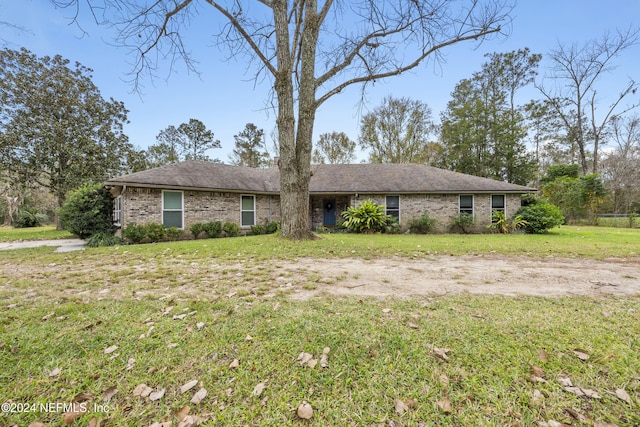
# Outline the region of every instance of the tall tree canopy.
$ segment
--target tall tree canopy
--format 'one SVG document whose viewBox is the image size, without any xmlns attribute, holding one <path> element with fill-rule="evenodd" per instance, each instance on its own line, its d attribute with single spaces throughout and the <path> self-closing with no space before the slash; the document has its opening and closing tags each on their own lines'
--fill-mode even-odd
<svg viewBox="0 0 640 427">
<path fill-rule="evenodd" d="M 258 128 L 254 123 L 247 123 L 242 131 L 234 135 L 235 143 L 235 147 L 229 157 L 232 164 L 243 166 L 258 168 L 268 166 L 269 162 L 269 155 L 267 151 L 264 136 L 264 130 Z"/>
<path fill-rule="evenodd" d="M 564 132 L 564 140 L 578 151 L 578 159 L 584 175 L 591 170 L 594 174 L 598 172 L 599 152 L 603 137 L 613 117 L 620 115 L 640 105 L 637 100 L 627 105 L 623 104 L 624 100 L 636 94 L 639 85 L 630 79 L 614 98 L 610 105 L 599 111 L 602 94 L 598 94 L 598 84 L 604 76 L 613 69 L 615 59 L 623 52 L 639 42 L 640 29 L 629 28 L 625 31 L 618 31 L 613 35 L 607 33 L 602 38 L 590 41 L 581 46 L 560 44 L 550 55 L 552 66 L 546 81 L 536 85 L 552 107 L 554 112 L 560 119 Z"/>
<path fill-rule="evenodd" d="M 160 131 L 156 137 L 156 144 L 151 145 L 147 150 L 149 166 L 154 167 L 160 166 L 185 160 L 193 160 L 216 161 L 211 159 L 206 153 L 209 149 L 220 148 L 220 141 L 215 139 L 212 131 L 207 129 L 205 125 L 200 120 L 191 118 L 188 123 L 182 123 L 177 128 L 171 124 L 166 128 Z"/>
<path fill-rule="evenodd" d="M 459 172 L 477 175 L 520 184 L 526 184 L 534 178 L 536 170 L 534 158 L 528 153 L 524 140 L 527 134 L 527 128 L 522 110 L 515 102 L 515 92 L 533 81 L 540 55 L 531 54 L 527 48 L 516 52 L 488 55 L 489 61 L 484 64 L 481 71 L 474 73 L 472 79 L 465 79 L 456 85 L 446 111 L 442 113 L 441 138 L 444 152 L 442 156 L 442 165 Z"/>
<path fill-rule="evenodd" d="M 355 153 L 356 143 L 349 138 L 344 132 L 332 132 L 330 133 L 324 133 L 320 135 L 313 152 L 312 161 L 315 164 L 347 164 L 351 162 L 355 159 Z"/>
<path fill-rule="evenodd" d="M 86 182 L 103 180 L 127 171 L 127 159 L 135 150 L 123 132 L 123 126 L 127 121 L 127 111 L 122 103 L 114 100 L 105 100 L 91 80 L 92 70 L 78 63 L 72 64 L 61 56 L 49 57 L 38 57 L 25 49 L 18 51 L 3 49 L 0 53 L 0 172 L 4 180 L 25 183 L 29 181 L 48 188 L 55 196 L 60 206 L 64 203 L 66 193 Z"/>
<path fill-rule="evenodd" d="M 371 163 L 423 163 L 428 149 L 429 136 L 433 129 L 430 108 L 423 102 L 406 98 L 395 98 L 388 96 L 383 101 L 381 105 L 362 117 L 359 141 L 362 148 L 369 151 L 369 159 Z"/>
<path fill-rule="evenodd" d="M 193 0 L 174 2 L 156 1 L 149 4 L 133 0 L 87 0 L 95 17 L 114 16 L 111 22 L 119 31 L 119 43 L 132 47 L 136 55 L 134 74 L 138 76 L 145 71 L 153 72 L 154 57 L 185 58 L 187 66 L 194 67 L 183 39 L 193 14 L 204 13 L 203 4 L 210 6 L 226 23 L 217 36 L 219 43 L 228 47 L 233 55 L 245 53 L 257 63 L 258 74 L 271 81 L 276 102 L 279 151 L 281 162 L 280 196 L 282 221 L 281 236 L 293 238 L 313 237 L 309 227 L 309 187 L 313 129 L 317 110 L 328 99 L 353 85 L 363 85 L 412 70 L 429 58 L 436 60 L 446 47 L 469 40 L 477 43 L 500 31 L 502 25 L 508 22 L 511 9 L 510 0 L 395 0 L 382 2 L 375 0 L 356 0 L 346 3 L 329 0 L 265 0 L 253 1 L 231 0 L 208 0 L 204 3 Z M 61 7 L 81 7 L 86 2 L 78 0 L 51 0 Z"/>
</svg>

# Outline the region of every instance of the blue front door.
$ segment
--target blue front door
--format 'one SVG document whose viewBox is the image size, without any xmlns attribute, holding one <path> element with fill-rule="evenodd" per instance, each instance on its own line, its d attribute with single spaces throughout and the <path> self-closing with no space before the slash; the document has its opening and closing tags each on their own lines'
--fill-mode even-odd
<svg viewBox="0 0 640 427">
<path fill-rule="evenodd" d="M 335 199 L 323 199 L 323 221 L 324 225 L 335 225 L 336 223 Z"/>
</svg>

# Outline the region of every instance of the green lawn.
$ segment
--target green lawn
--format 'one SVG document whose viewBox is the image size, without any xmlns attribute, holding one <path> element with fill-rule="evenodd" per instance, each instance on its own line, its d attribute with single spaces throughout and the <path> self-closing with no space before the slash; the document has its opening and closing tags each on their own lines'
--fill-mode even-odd
<svg viewBox="0 0 640 427">
<path fill-rule="evenodd" d="M 323 296 L 300 302 L 273 277 L 295 278 L 296 271 L 285 271 L 281 264 L 301 257 L 420 258 L 440 254 L 496 253 L 543 256 L 640 259 L 640 230 L 564 227 L 544 236 L 455 235 L 391 236 L 322 235 L 323 240 L 298 243 L 267 236 L 89 249 L 82 252 L 54 253 L 52 247 L 1 252 L 0 288 L 0 402 L 21 413 L 0 413 L 0 425 L 25 425 L 37 420 L 50 426 L 63 424 L 63 403 L 84 402 L 75 425 L 86 425 L 93 419 L 108 419 L 106 426 L 142 426 L 171 421 L 175 427 L 186 412 L 206 425 L 325 426 L 427 425 L 464 426 L 529 426 L 552 420 L 573 425 L 640 425 L 640 297 L 622 298 L 559 297 L 555 298 L 456 295 L 437 297 L 372 299 Z M 327 367 L 303 365 L 296 358 L 305 351 L 319 361 L 324 348 L 330 348 Z M 315 409 L 310 421 L 299 420 L 294 409 L 305 400 Z M 141 383 L 164 395 L 156 400 L 134 394 Z M 199 404 L 189 402 L 202 387 L 208 392 Z M 183 394 L 180 388 L 193 379 L 198 383 Z M 565 385 L 567 376 L 575 388 Z"/>
<path fill-rule="evenodd" d="M 57 230 L 55 226 L 47 226 L 24 228 L 16 228 L 4 226 L 0 226 L 0 242 L 8 242 L 26 240 L 40 240 L 63 239 L 73 238 L 74 236 L 66 230 Z"/>
</svg>

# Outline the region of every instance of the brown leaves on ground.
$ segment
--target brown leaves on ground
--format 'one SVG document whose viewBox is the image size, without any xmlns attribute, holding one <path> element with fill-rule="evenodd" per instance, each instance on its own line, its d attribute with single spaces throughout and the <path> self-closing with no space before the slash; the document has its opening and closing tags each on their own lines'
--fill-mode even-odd
<svg viewBox="0 0 640 427">
<path fill-rule="evenodd" d="M 448 397 L 444 397 L 438 401 L 437 405 L 443 413 L 448 414 L 449 414 L 453 411 L 451 402 Z"/>
<path fill-rule="evenodd" d="M 435 347 L 431 350 L 431 354 L 435 356 L 437 358 L 443 361 L 447 362 L 451 361 L 447 354 L 453 350 L 446 348 L 439 348 Z"/>
<path fill-rule="evenodd" d="M 580 360 L 585 361 L 589 359 L 591 357 L 590 356 L 587 350 L 579 349 L 581 348 L 577 348 L 573 350 L 574 355 L 580 359 Z"/>
<path fill-rule="evenodd" d="M 298 417 L 302 419 L 308 420 L 312 418 L 313 414 L 313 409 L 311 405 L 305 401 L 303 401 L 298 407 L 296 411 Z"/>
</svg>

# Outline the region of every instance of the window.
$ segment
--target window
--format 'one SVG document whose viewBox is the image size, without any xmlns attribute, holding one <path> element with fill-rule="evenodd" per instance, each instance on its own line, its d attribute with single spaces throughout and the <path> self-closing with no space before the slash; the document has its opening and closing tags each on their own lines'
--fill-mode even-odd
<svg viewBox="0 0 640 427">
<path fill-rule="evenodd" d="M 255 196 L 251 195 L 241 195 L 241 226 L 246 227 L 255 225 Z"/>
<path fill-rule="evenodd" d="M 121 226 L 122 214 L 122 197 L 121 195 L 113 199 L 113 222 L 115 226 Z"/>
<path fill-rule="evenodd" d="M 163 225 L 166 227 L 176 227 L 182 230 L 183 226 L 183 192 L 179 191 L 163 191 Z"/>
<path fill-rule="evenodd" d="M 491 210 L 492 216 L 494 211 L 500 211 L 504 213 L 505 211 L 505 196 L 503 195 L 492 195 L 491 198 Z"/>
<path fill-rule="evenodd" d="M 399 196 L 386 196 L 386 214 L 394 218 L 399 222 L 400 220 L 400 211 Z"/>
<path fill-rule="evenodd" d="M 473 215 L 474 206 L 474 202 L 473 195 L 460 195 L 459 198 L 459 213 L 465 213 Z"/>
</svg>

